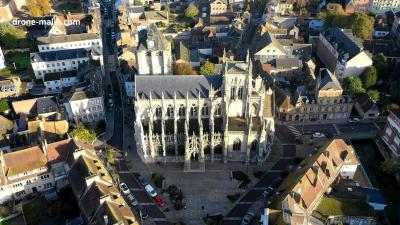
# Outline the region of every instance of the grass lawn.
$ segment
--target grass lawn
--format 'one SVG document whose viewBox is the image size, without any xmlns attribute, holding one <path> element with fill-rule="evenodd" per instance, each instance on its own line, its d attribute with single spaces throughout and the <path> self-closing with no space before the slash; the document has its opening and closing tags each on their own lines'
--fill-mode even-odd
<svg viewBox="0 0 400 225">
<path fill-rule="evenodd" d="M 22 215 L 22 214 L 18 216 L 8 220 L 0 222 L 0 225 L 25 225 L 24 219 Z"/>
<path fill-rule="evenodd" d="M 316 210 L 317 211 L 322 214 L 326 216 L 340 215 L 355 216 L 373 216 L 374 214 L 372 207 L 369 206 L 366 202 L 358 200 L 341 199 L 337 199 L 326 197 L 324 197 L 318 206 Z"/>
<path fill-rule="evenodd" d="M 12 76 L 17 76 L 21 78 L 27 77 L 32 78 L 35 76 L 33 74 L 29 73 L 27 69 L 13 70 L 15 69 L 5 68 L 7 69 L 0 70 L 0 79 L 3 78 L 8 78 Z"/>
<path fill-rule="evenodd" d="M 29 56 L 29 52 L 10 52 L 5 55 L 6 62 L 7 61 L 11 68 L 12 67 L 14 66 L 11 64 L 15 62 L 17 70 L 20 69 L 27 69 L 30 65 L 31 64 Z"/>
<path fill-rule="evenodd" d="M 375 144 L 372 140 L 363 140 L 359 141 L 352 141 L 353 145 L 370 180 L 373 186 L 380 189 L 388 205 L 385 209 L 388 215 L 391 224 L 400 224 L 400 218 L 398 215 L 400 211 L 400 195 L 397 193 L 400 189 L 400 185 L 395 178 L 386 174 L 381 171 L 380 166 L 383 159 L 380 153 Z"/>
<path fill-rule="evenodd" d="M 45 212 L 47 207 L 47 203 L 45 199 L 41 198 L 38 198 L 23 204 L 23 211 L 26 221 L 27 224 L 32 225 L 39 225 L 43 223 L 47 220 L 47 216 Z"/>
<path fill-rule="evenodd" d="M 80 3 L 64 3 L 60 5 L 59 8 L 60 10 L 71 11 L 81 11 Z"/>
</svg>

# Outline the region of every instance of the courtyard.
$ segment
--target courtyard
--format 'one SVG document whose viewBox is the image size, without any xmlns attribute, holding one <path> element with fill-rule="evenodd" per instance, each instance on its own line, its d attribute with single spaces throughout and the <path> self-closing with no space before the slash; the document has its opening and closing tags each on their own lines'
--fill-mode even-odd
<svg viewBox="0 0 400 225">
<path fill-rule="evenodd" d="M 266 164 L 262 167 L 254 166 L 247 167 L 244 163 L 236 162 L 225 164 L 218 162 L 213 164 L 206 163 L 206 172 L 182 172 L 183 164 L 148 164 L 153 173 L 162 174 L 165 178 L 163 188 L 174 185 L 181 189 L 184 195 L 183 203 L 186 207 L 178 211 L 175 209 L 167 194 L 163 193 L 163 197 L 167 202 L 167 206 L 170 210 L 164 210 L 164 213 L 171 222 L 183 221 L 187 224 L 204 224 L 202 220 L 208 215 L 224 215 L 232 208 L 233 203 L 227 196 L 237 196 L 241 195 L 245 192 L 246 188 L 240 188 L 241 181 L 232 178 L 231 171 L 241 171 L 247 174 L 250 180 L 249 187 L 254 185 L 259 180 L 253 174 L 253 172 L 266 169 Z"/>
</svg>

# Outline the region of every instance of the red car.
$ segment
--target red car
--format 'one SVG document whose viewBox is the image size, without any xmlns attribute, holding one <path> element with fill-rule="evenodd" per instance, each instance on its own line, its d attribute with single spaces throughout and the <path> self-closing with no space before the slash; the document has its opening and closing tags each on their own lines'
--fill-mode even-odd
<svg viewBox="0 0 400 225">
<path fill-rule="evenodd" d="M 164 207 L 165 206 L 165 202 L 164 201 L 161 197 L 162 196 L 158 195 L 154 197 L 154 199 L 158 205 L 160 207 Z"/>
</svg>

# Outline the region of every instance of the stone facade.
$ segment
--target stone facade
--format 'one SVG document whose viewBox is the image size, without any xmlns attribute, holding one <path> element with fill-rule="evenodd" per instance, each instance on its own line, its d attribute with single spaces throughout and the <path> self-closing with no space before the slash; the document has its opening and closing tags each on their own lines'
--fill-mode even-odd
<svg viewBox="0 0 400 225">
<path fill-rule="evenodd" d="M 200 162 L 200 169 L 204 171 L 204 161 L 208 159 L 212 162 L 222 160 L 225 164 L 229 161 L 238 161 L 262 163 L 269 154 L 274 134 L 274 122 L 272 114 L 272 90 L 265 86 L 261 77 L 252 75 L 252 62 L 225 62 L 223 75 L 195 76 L 138 76 L 136 82 L 135 110 L 136 114 L 135 129 L 135 137 L 139 154 L 145 162 L 167 161 L 180 162 L 185 162 L 185 171 L 191 170 L 191 160 Z"/>
<path fill-rule="evenodd" d="M 295 121 L 302 122 L 322 120 L 341 120 L 345 121 L 349 118 L 353 105 L 352 97 L 341 94 L 343 91 L 335 76 L 326 69 L 321 69 L 320 75 L 317 80 L 316 88 L 314 92 L 307 90 L 304 86 L 300 87 L 296 90 L 295 96 L 285 95 L 283 92 L 277 100 L 279 119 L 283 121 Z"/>
</svg>

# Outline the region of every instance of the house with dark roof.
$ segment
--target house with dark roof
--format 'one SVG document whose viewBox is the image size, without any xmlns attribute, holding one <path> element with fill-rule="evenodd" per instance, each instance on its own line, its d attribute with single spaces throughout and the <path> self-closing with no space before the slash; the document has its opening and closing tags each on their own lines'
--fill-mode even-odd
<svg viewBox="0 0 400 225">
<path fill-rule="evenodd" d="M 391 151 L 392 153 L 395 157 L 399 157 L 400 155 L 400 109 L 396 109 L 391 111 L 390 111 L 389 115 L 387 118 L 386 124 L 381 135 L 382 140 Z"/>
<path fill-rule="evenodd" d="M 56 97 L 46 96 L 48 97 L 44 97 L 24 100 L 17 101 L 13 101 L 11 104 L 14 111 L 16 115 L 23 114 L 27 115 L 30 117 L 43 117 L 48 118 L 54 116 L 58 111 L 58 104 L 55 98 Z"/>
<path fill-rule="evenodd" d="M 71 153 L 68 160 L 70 168 L 68 175 L 73 192 L 76 198 L 84 220 L 86 224 L 93 225 L 104 224 L 104 225 L 117 223 L 125 225 L 137 225 L 139 224 L 132 211 L 115 185 L 103 162 L 99 159 L 94 150 L 89 149 L 78 145 Z"/>
<path fill-rule="evenodd" d="M 352 97 L 343 94 L 343 90 L 338 80 L 335 75 L 325 68 L 321 68 L 319 74 L 319 75 L 314 86 L 309 87 L 305 85 L 299 86 L 293 94 L 288 91 L 277 91 L 276 95 L 278 111 L 278 116 L 280 120 L 289 122 L 292 121 L 296 122 L 301 121 L 304 123 L 322 120 L 332 120 L 347 121 L 350 115 L 353 105 Z"/>
<path fill-rule="evenodd" d="M 362 45 L 358 39 L 352 35 L 351 31 L 346 30 L 338 28 L 330 28 L 320 34 L 318 40 L 316 40 L 316 53 L 319 58 L 325 66 L 329 70 L 334 72 L 340 79 L 350 76 L 359 76 L 364 70 L 372 65 L 372 60 L 368 52 L 364 49 Z"/>
<path fill-rule="evenodd" d="M 44 75 L 48 73 L 52 73 L 68 71 L 76 71 L 80 63 L 88 62 L 91 56 L 95 57 L 97 51 L 89 51 L 83 48 L 77 49 L 72 49 L 44 52 L 30 53 L 31 64 L 32 68 L 35 75 L 36 79 L 43 79 Z"/>
<path fill-rule="evenodd" d="M 355 96 L 355 102 L 354 106 L 359 115 L 364 119 L 375 119 L 379 117 L 379 109 L 377 105 L 376 104 L 367 93 L 360 93 Z"/>
<path fill-rule="evenodd" d="M 53 93 L 62 92 L 63 88 L 74 86 L 80 82 L 77 71 L 61 71 L 63 72 L 49 73 L 45 74 L 43 78 L 43 83 L 46 89 L 46 93 Z"/>
<path fill-rule="evenodd" d="M 90 90 L 76 90 L 70 98 L 66 100 L 64 104 L 68 117 L 69 121 L 77 123 L 82 122 L 95 122 L 100 121 L 105 119 L 105 113 L 103 97 L 99 95 L 95 92 Z"/>
</svg>

